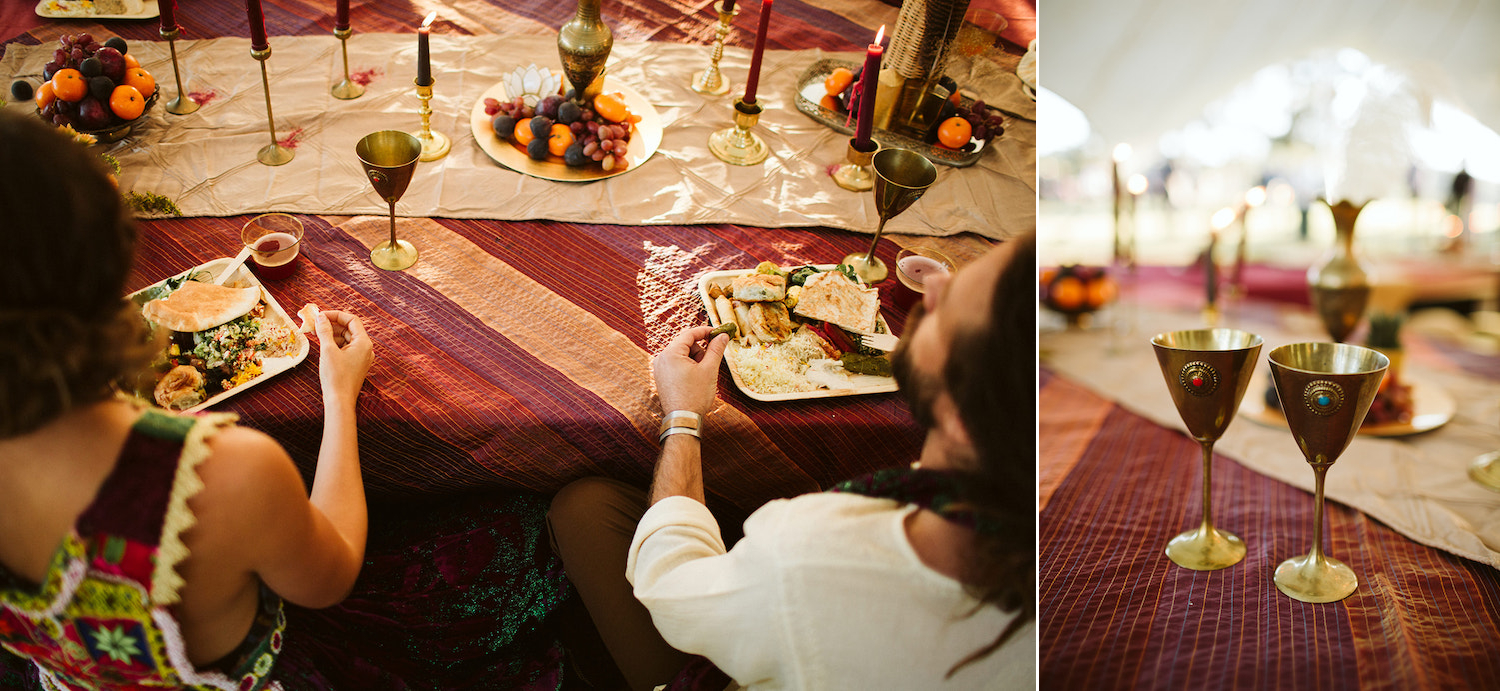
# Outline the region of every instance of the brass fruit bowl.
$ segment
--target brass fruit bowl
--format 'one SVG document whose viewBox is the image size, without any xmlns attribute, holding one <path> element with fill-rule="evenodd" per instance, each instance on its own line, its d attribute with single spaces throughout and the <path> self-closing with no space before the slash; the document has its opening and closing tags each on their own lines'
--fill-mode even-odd
<svg viewBox="0 0 1500 691">
<path fill-rule="evenodd" d="M 112 143 L 120 140 L 129 135 L 135 125 L 144 121 L 160 95 L 159 85 L 146 100 L 142 114 L 136 118 L 128 121 L 121 121 L 101 129 L 84 129 L 74 126 L 74 130 L 80 133 L 93 136 L 98 143 Z M 36 111 L 37 116 L 49 122 L 51 121 L 43 115 L 39 107 Z"/>
</svg>

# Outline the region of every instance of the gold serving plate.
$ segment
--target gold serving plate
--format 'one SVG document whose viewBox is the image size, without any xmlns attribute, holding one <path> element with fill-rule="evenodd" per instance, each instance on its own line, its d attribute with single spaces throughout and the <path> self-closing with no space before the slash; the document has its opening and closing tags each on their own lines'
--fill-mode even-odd
<svg viewBox="0 0 1500 691">
<path fill-rule="evenodd" d="M 485 114 L 484 98 L 493 98 L 503 103 L 509 100 L 503 81 L 495 84 L 477 100 L 471 112 L 471 128 L 477 144 L 496 162 L 515 171 L 538 178 L 556 181 L 584 182 L 614 177 L 639 167 L 659 148 L 663 135 L 661 118 L 653 106 L 638 92 L 606 77 L 604 87 L 604 93 L 621 93 L 630 112 L 640 116 L 642 121 L 634 125 L 625 165 L 606 172 L 597 162 L 581 167 L 568 167 L 560 156 L 549 155 L 546 160 L 538 161 L 530 159 L 523 147 L 510 140 L 503 140 L 495 134 L 491 126 L 492 117 Z"/>
</svg>

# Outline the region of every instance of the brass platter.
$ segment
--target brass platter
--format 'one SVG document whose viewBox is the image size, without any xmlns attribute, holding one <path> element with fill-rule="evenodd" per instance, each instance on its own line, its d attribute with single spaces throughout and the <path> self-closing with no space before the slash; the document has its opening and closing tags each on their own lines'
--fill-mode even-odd
<svg viewBox="0 0 1500 691">
<path fill-rule="evenodd" d="M 637 168 L 654 154 L 662 140 L 662 121 L 656 110 L 644 96 L 629 87 L 605 77 L 604 93 L 620 92 L 631 113 L 641 116 L 642 120 L 634 126 L 625 165 L 606 172 L 596 163 L 581 167 L 568 167 L 560 156 L 549 155 L 547 160 L 535 161 L 528 156 L 524 148 L 509 140 L 500 140 L 491 127 L 491 116 L 485 115 L 484 98 L 493 98 L 504 103 L 509 100 L 504 83 L 499 82 L 486 91 L 475 103 L 471 112 L 471 128 L 477 144 L 496 162 L 515 171 L 538 178 L 556 181 L 583 182 L 610 178 Z"/>
</svg>

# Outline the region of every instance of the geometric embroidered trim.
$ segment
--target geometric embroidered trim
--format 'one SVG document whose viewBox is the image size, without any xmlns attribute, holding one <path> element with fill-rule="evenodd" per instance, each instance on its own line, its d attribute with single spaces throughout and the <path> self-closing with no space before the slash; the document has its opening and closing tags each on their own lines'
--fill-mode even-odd
<svg viewBox="0 0 1500 691">
<path fill-rule="evenodd" d="M 206 460 L 211 452 L 208 442 L 219 430 L 235 422 L 239 417 L 231 413 L 212 413 L 202 415 L 185 438 L 182 455 L 172 487 L 152 578 L 151 597 L 153 604 L 163 607 L 178 603 L 183 580 L 176 570 L 175 566 L 190 555 L 180 536 L 197 522 L 186 502 L 202 490 L 203 484 L 195 468 Z"/>
</svg>

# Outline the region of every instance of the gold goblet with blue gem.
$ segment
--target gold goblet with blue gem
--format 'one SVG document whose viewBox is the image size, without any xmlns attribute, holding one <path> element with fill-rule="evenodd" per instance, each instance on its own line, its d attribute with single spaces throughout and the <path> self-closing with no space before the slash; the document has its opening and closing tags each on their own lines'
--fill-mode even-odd
<svg viewBox="0 0 1500 691">
<path fill-rule="evenodd" d="M 1325 475 L 1352 440 L 1363 421 L 1389 365 L 1388 357 L 1373 349 L 1337 343 L 1298 343 L 1275 348 L 1268 357 L 1277 394 L 1296 444 L 1315 473 L 1313 545 L 1308 554 L 1286 560 L 1275 570 L 1274 581 L 1279 591 L 1299 601 L 1314 603 L 1335 602 L 1348 596 L 1357 588 L 1358 578 L 1350 567 L 1324 553 L 1322 544 Z"/>
<path fill-rule="evenodd" d="M 1170 560 L 1182 567 L 1195 570 L 1214 570 L 1234 565 L 1244 558 L 1247 549 L 1239 537 L 1216 528 L 1212 522 L 1211 501 L 1212 448 L 1232 420 L 1250 383 L 1263 341 L 1260 336 L 1235 329 L 1201 329 L 1158 334 L 1152 341 L 1159 364 L 1175 405 L 1192 438 L 1201 445 L 1203 466 L 1202 517 L 1199 526 L 1172 538 L 1165 551 Z"/>
</svg>

